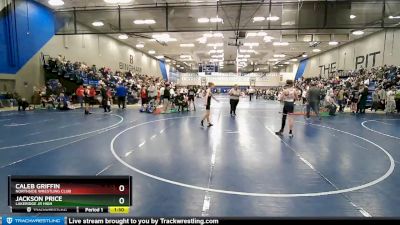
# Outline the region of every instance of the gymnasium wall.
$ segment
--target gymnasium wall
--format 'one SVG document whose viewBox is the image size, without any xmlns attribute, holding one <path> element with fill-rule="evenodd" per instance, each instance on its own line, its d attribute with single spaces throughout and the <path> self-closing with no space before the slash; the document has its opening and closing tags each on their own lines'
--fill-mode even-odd
<svg viewBox="0 0 400 225">
<path fill-rule="evenodd" d="M 33 86 L 38 86 L 43 84 L 44 80 L 42 75 L 39 57 L 39 51 L 54 34 L 54 20 L 53 13 L 46 7 L 32 0 L 9 0 L 2 1 L 0 19 L 0 90 L 8 92 L 16 91 L 25 98 L 29 99 L 33 92 Z M 6 7 L 7 3 L 13 2 L 14 5 L 10 4 Z"/>
<path fill-rule="evenodd" d="M 161 65 L 159 61 L 152 58 L 115 39 L 105 35 L 83 35 L 55 36 L 55 25 L 52 10 L 32 0 L 15 0 L 15 7 L 2 8 L 0 19 L 0 91 L 4 91 L 11 92 L 15 91 L 22 96 L 30 100 L 35 86 L 40 86 L 44 85 L 44 73 L 41 60 L 41 53 L 55 57 L 60 54 L 66 57 L 66 60 L 87 62 L 90 65 L 95 64 L 99 67 L 106 66 L 115 70 L 130 70 L 134 72 L 162 77 L 161 70 L 166 65 Z M 0 1 L 2 4 L 6 1 Z"/>
<path fill-rule="evenodd" d="M 13 74 L 17 73 L 38 51 L 54 34 L 54 17 L 52 11 L 46 7 L 32 0 L 15 0 L 9 7 L 3 8 L 0 18 L 0 73 Z"/>
<path fill-rule="evenodd" d="M 125 71 L 131 68 L 131 71 L 160 77 L 162 76 L 160 68 L 159 61 L 152 58 L 113 38 L 103 35 L 56 35 L 50 40 L 42 50 L 43 54 L 55 57 L 60 54 L 68 60 L 84 62 L 90 65 L 94 64 L 99 68 L 105 66 L 109 67 L 114 71 L 118 70 Z"/>
<path fill-rule="evenodd" d="M 309 58 L 304 72 L 304 77 L 316 77 L 320 75 L 326 77 L 333 72 L 338 70 L 351 71 L 361 68 L 369 68 L 387 65 L 400 65 L 400 29 L 386 29 L 343 45 L 326 52 L 320 54 L 313 57 Z"/>
</svg>

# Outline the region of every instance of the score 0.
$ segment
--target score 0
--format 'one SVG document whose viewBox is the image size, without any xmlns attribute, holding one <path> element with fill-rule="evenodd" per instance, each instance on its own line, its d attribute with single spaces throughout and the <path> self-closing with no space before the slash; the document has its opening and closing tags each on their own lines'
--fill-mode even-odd
<svg viewBox="0 0 400 225">
<path fill-rule="evenodd" d="M 109 206 L 108 208 L 108 212 L 112 214 L 125 214 L 129 213 L 129 206 Z M 118 192 L 120 192 L 120 194 L 124 194 L 124 191 L 125 193 L 127 187 L 124 185 L 119 185 L 118 188 Z M 120 197 L 118 200 L 118 204 L 120 205 L 124 205 L 126 204 L 126 200 L 125 197 Z"/>
<path fill-rule="evenodd" d="M 125 204 L 125 198 L 124 197 L 120 197 L 118 201 L 120 202 L 118 203 L 122 205 Z M 118 189 L 119 191 L 123 193 L 125 190 L 125 186 L 124 185 L 120 185 Z"/>
</svg>

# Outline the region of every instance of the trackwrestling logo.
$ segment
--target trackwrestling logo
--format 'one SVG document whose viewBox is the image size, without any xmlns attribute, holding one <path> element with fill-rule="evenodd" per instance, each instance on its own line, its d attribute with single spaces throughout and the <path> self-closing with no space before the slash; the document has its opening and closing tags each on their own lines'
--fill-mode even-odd
<svg viewBox="0 0 400 225">
<path fill-rule="evenodd" d="M 43 225 L 64 225 L 64 217 L 7 217 L 3 217 L 3 225 L 34 225 L 38 224 Z"/>
</svg>

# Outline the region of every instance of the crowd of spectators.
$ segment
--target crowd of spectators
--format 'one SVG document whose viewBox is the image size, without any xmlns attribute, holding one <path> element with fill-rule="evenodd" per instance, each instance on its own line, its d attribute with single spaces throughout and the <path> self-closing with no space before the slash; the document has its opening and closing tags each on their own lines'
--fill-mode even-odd
<svg viewBox="0 0 400 225">
<path fill-rule="evenodd" d="M 320 78 L 311 78 L 298 80 L 295 85 L 299 90 L 304 103 L 306 102 L 307 96 L 307 92 L 312 84 L 315 84 L 320 90 L 321 105 L 330 108 L 334 108 L 338 105 L 338 111 L 343 112 L 346 107 L 349 107 L 352 113 L 365 113 L 365 109 L 368 108 L 372 111 L 382 110 L 388 113 L 400 112 L 400 67 L 390 66 L 385 66 L 377 68 L 373 68 L 369 70 L 362 68 L 356 71 L 347 73 L 346 76 L 338 77 L 333 77 L 328 79 Z"/>
<path fill-rule="evenodd" d="M 188 105 L 192 95 L 199 95 L 200 87 L 179 87 L 175 84 L 171 82 L 167 82 L 160 77 L 151 76 L 142 74 L 134 74 L 129 71 L 125 72 L 115 71 L 107 67 L 103 67 L 98 70 L 96 65 L 89 66 L 83 62 L 71 62 L 60 55 L 55 58 L 50 58 L 45 66 L 47 70 L 57 74 L 58 76 L 75 81 L 80 86 L 72 93 L 66 93 L 65 89 L 63 90 L 62 85 L 58 82 L 53 89 L 54 84 L 43 87 L 36 96 L 40 96 L 43 107 L 46 107 L 46 104 L 59 109 L 73 109 L 71 102 L 76 102 L 80 104 L 80 107 L 84 107 L 85 102 L 91 105 L 99 104 L 107 112 L 111 111 L 110 106 L 115 103 L 118 103 L 119 108 L 126 108 L 126 103 L 133 104 L 141 102 L 142 107 L 142 111 L 146 111 L 151 103 L 152 108 L 163 105 L 164 111 L 176 108 L 179 111 L 183 111 L 184 108 L 189 109 Z M 165 104 L 164 95 L 169 99 L 168 104 Z M 36 105 L 38 101 L 33 101 Z M 51 90 L 50 93 L 45 90 Z"/>
<path fill-rule="evenodd" d="M 126 104 L 137 104 L 140 100 L 142 107 L 141 111 L 153 111 L 158 106 L 162 106 L 164 112 L 172 108 L 181 111 L 189 109 L 190 101 L 194 96 L 200 97 L 203 90 L 200 86 L 180 87 L 173 83 L 167 82 L 161 78 L 142 74 L 134 74 L 129 71 L 125 72 L 115 71 L 107 67 L 102 67 L 98 69 L 96 65 L 89 66 L 83 62 L 72 62 L 59 55 L 58 57 L 49 59 L 45 66 L 47 70 L 67 79 L 73 80 L 80 84 L 78 88 L 68 93 L 57 79 L 50 79 L 44 87 L 35 88 L 31 102 L 33 106 L 40 105 L 44 108 L 51 108 L 63 110 L 74 109 L 73 103 L 79 103 L 82 108 L 85 102 L 91 106 L 98 104 L 107 112 L 111 111 L 110 106 L 117 102 L 119 108 L 126 108 Z M 303 78 L 295 82 L 295 86 L 299 91 L 299 96 L 305 105 L 309 88 L 313 85 L 319 88 L 321 105 L 328 108 L 338 106 L 339 112 L 343 112 L 347 106 L 354 113 L 364 113 L 366 108 L 376 111 L 383 110 L 388 113 L 400 112 L 400 92 L 398 88 L 400 84 L 400 67 L 390 66 L 385 66 L 377 68 L 367 69 L 362 68 L 356 71 L 350 72 L 341 77 L 337 76 L 330 78 Z M 250 87 L 243 92 L 251 97 L 255 95 L 256 99 L 261 98 L 271 100 L 277 100 L 282 87 L 270 88 L 262 88 Z M 26 99 L 19 98 L 17 102 L 21 109 L 29 108 Z M 164 99 L 168 99 L 167 104 Z"/>
</svg>

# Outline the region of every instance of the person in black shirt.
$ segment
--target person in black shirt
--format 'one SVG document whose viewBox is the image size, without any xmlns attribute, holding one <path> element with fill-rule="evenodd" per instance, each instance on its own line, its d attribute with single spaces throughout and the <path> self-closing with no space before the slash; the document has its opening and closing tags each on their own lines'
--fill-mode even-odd
<svg viewBox="0 0 400 225">
<path fill-rule="evenodd" d="M 104 85 L 101 87 L 100 94 L 101 92 L 102 101 L 102 105 L 105 113 L 106 112 L 110 112 L 111 110 L 111 106 L 108 104 L 110 100 L 108 94 L 107 95 L 107 90 L 105 86 Z"/>
<path fill-rule="evenodd" d="M 166 84 L 165 87 L 163 96 L 164 106 L 164 112 L 167 112 L 170 102 L 171 95 L 170 92 L 170 88 L 169 84 Z"/>
<path fill-rule="evenodd" d="M 361 114 L 364 114 L 365 112 L 366 104 L 368 93 L 368 88 L 365 84 L 362 89 L 361 88 L 358 102 L 357 107 L 357 112 Z"/>
<path fill-rule="evenodd" d="M 195 95 L 197 91 L 196 90 L 193 86 L 190 86 L 188 92 L 188 103 L 189 107 L 188 105 L 189 109 L 192 102 L 193 106 L 193 110 L 196 111 L 196 109 L 194 101 Z"/>
<path fill-rule="evenodd" d="M 210 120 L 210 114 L 211 102 L 211 98 L 212 98 L 218 102 L 219 102 L 213 95 L 211 88 L 214 87 L 214 83 L 210 82 L 209 81 L 208 86 L 206 92 L 205 98 L 206 100 L 205 106 L 206 108 L 206 112 L 201 121 L 201 126 L 204 126 L 204 121 L 205 119 L 208 123 L 208 127 L 214 126 L 213 125 Z"/>
</svg>

